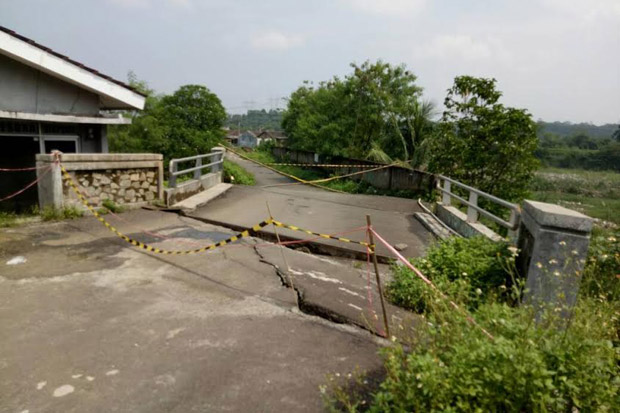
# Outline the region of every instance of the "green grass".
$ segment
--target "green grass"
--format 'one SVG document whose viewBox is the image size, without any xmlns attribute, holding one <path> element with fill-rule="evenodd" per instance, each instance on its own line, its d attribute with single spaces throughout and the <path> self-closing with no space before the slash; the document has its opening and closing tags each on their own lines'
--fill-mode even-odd
<svg viewBox="0 0 620 413">
<path fill-rule="evenodd" d="M 12 227 L 17 225 L 19 217 L 17 214 L 9 212 L 4 212 L 0 211 L 0 228 Z"/>
<path fill-rule="evenodd" d="M 224 159 L 223 166 L 223 178 L 225 182 L 241 185 L 255 185 L 255 179 L 254 175 L 249 172 L 239 165 L 233 162 Z"/>
<path fill-rule="evenodd" d="M 546 168 L 539 171 L 533 180 L 531 198 L 539 201 L 553 203 L 581 212 L 592 217 L 620 225 L 620 173 L 608 171 L 591 171 L 572 169 Z"/>
<path fill-rule="evenodd" d="M 52 221 L 68 219 L 73 219 L 78 218 L 83 216 L 83 211 L 74 206 L 66 207 L 60 209 L 49 206 L 40 211 L 40 215 L 43 221 Z"/>
<path fill-rule="evenodd" d="M 102 202 L 102 207 L 103 205 L 104 209 L 113 213 L 121 213 L 125 211 L 125 207 L 122 206 L 109 199 L 107 199 Z"/>
</svg>

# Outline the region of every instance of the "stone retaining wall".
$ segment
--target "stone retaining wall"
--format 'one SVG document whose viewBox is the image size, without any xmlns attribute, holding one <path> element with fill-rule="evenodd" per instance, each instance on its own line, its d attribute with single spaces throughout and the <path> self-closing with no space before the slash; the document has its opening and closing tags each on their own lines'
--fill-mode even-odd
<svg viewBox="0 0 620 413">
<path fill-rule="evenodd" d="M 105 200 L 110 200 L 119 205 L 138 206 L 163 198 L 163 156 L 158 154 L 61 154 L 61 162 L 92 206 L 100 208 Z M 66 206 L 81 206 L 81 202 L 68 183 L 62 176 L 60 169 L 52 155 L 37 155 L 37 165 L 39 169 L 40 180 L 38 184 L 39 196 L 39 204 L 43 208 L 49 205 L 59 208 Z M 52 168 L 45 174 L 46 165 Z"/>
<path fill-rule="evenodd" d="M 81 188 L 83 193 L 87 196 L 88 201 L 93 205 L 100 205 L 106 200 L 110 200 L 118 204 L 137 203 L 153 201 L 158 198 L 158 180 L 156 167 L 149 169 L 124 169 L 89 171 L 76 171 L 70 173 Z M 76 195 L 70 187 L 67 181 L 63 181 L 63 191 L 65 198 L 65 203 L 79 202 Z"/>
</svg>

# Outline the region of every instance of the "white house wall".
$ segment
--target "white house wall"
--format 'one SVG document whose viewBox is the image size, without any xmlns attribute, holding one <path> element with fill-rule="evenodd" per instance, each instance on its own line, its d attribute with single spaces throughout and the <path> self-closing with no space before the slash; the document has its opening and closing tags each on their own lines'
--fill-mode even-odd
<svg viewBox="0 0 620 413">
<path fill-rule="evenodd" d="M 115 109 L 132 108 L 142 110 L 146 99 L 139 94 L 57 56 L 0 30 L 0 53 L 34 68 L 99 95 L 104 107 L 108 109 Z"/>
<path fill-rule="evenodd" d="M 0 54 L 0 110 L 41 114 L 64 114 L 88 116 L 95 116 L 99 114 L 99 96 L 69 83 L 63 81 Z"/>
</svg>

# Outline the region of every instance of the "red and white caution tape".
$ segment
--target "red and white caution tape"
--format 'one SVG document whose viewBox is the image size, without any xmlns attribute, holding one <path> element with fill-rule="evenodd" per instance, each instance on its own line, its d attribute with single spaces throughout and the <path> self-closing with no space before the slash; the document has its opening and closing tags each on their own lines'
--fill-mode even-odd
<svg viewBox="0 0 620 413">
<path fill-rule="evenodd" d="M 394 254 L 397 258 L 417 275 L 421 279 L 435 291 L 444 299 L 448 301 L 452 307 L 466 317 L 466 318 L 470 323 L 478 328 L 488 337 L 492 340 L 494 340 L 494 336 L 476 322 L 473 317 L 451 300 L 442 292 L 426 277 L 401 254 L 390 244 L 377 233 L 373 228 L 369 228 L 379 241 L 385 245 L 388 250 Z"/>
</svg>

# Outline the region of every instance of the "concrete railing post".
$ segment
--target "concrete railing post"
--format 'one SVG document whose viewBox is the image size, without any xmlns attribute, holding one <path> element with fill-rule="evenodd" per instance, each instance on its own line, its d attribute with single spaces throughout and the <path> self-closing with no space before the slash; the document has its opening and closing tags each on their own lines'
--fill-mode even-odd
<svg viewBox="0 0 620 413">
<path fill-rule="evenodd" d="M 172 159 L 169 164 L 169 168 L 168 185 L 171 189 L 176 187 L 176 177 L 174 174 L 177 170 L 177 164 L 173 162 L 172 163 Z"/>
<path fill-rule="evenodd" d="M 202 170 L 200 169 L 198 169 L 194 171 L 194 179 L 200 179 L 200 178 L 202 174 Z M 195 161 L 195 167 L 203 166 L 202 165 L 202 158 L 197 158 Z"/>
<path fill-rule="evenodd" d="M 472 206 L 468 206 L 467 211 L 467 221 L 471 223 L 473 223 L 477 222 L 479 218 L 479 214 L 477 210 L 473 207 Z M 478 204 L 478 194 L 472 191 L 470 191 L 469 198 L 469 202 L 473 205 L 477 206 Z"/>
<path fill-rule="evenodd" d="M 450 206 L 451 204 L 451 198 L 450 194 L 451 190 L 451 185 L 450 181 L 446 180 L 444 180 L 444 188 L 445 192 L 443 193 L 442 202 L 444 206 Z"/>
<path fill-rule="evenodd" d="M 212 158 L 210 162 L 221 161 L 223 161 L 225 150 L 225 148 L 221 147 L 213 147 L 211 152 L 219 153 L 219 155 Z M 222 162 L 218 164 L 214 165 L 211 168 L 210 172 L 219 172 L 223 170 Z"/>
<path fill-rule="evenodd" d="M 582 214 L 557 205 L 526 200 L 523 205 L 518 245 L 521 252 L 516 263 L 521 273 L 527 276 L 523 303 L 535 306 L 538 320 L 549 309 L 558 311 L 560 315 L 567 317 L 575 305 L 588 249 L 593 220 L 589 217 Z"/>
</svg>

